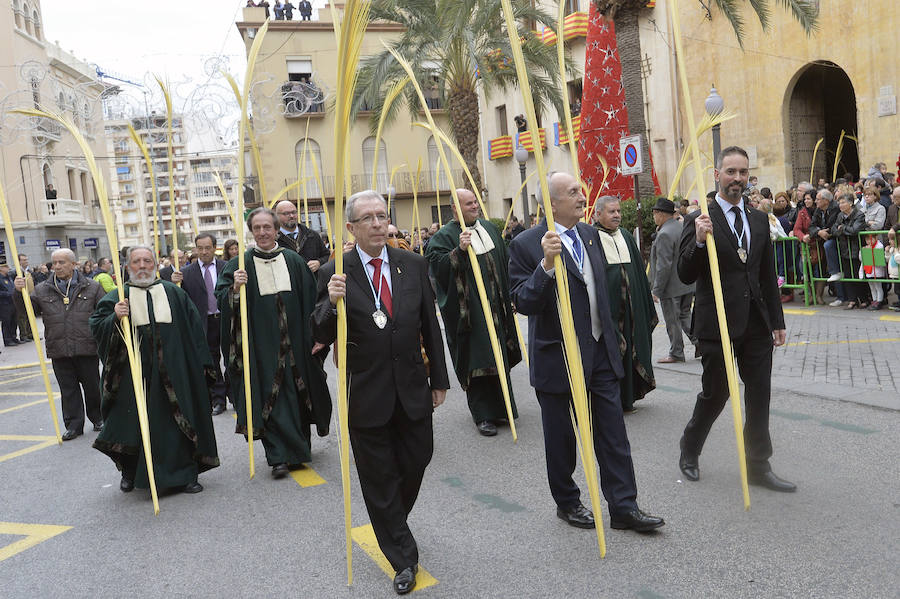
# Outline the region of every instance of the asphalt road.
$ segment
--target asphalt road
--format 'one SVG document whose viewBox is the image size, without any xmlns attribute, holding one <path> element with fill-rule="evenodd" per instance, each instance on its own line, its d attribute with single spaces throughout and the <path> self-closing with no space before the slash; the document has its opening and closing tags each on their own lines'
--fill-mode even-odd
<svg viewBox="0 0 900 599">
<path fill-rule="evenodd" d="M 799 485 L 798 493 L 786 495 L 751 487 L 752 510 L 743 510 L 730 411 L 725 411 L 713 430 L 701 460 L 701 481 L 684 482 L 677 467 L 677 443 L 699 387 L 698 361 L 657 370 L 658 389 L 639 403 L 640 411 L 627 417 L 642 509 L 665 518 L 668 524 L 656 534 L 609 530 L 605 505 L 600 509 L 606 529 L 607 557 L 600 560 L 595 533 L 568 527 L 558 519 L 547 487 L 539 409 L 523 363 L 512 371 L 519 412 L 517 445 L 505 428 L 495 439 L 478 436 L 457 383 L 435 415 L 435 453 L 410 523 L 419 545 L 422 566 L 437 582 L 414 593 L 423 597 L 633 597 L 643 599 L 687 597 L 897 597 L 900 580 L 900 497 L 899 412 L 819 395 L 811 380 L 804 395 L 782 385 L 773 393 L 771 422 L 775 472 Z M 305 488 L 290 478 L 277 481 L 270 478 L 261 444 L 256 446 L 256 479 L 248 479 L 247 447 L 235 433 L 231 411 L 214 418 L 222 466 L 200 476 L 203 494 L 162 496 L 160 514 L 154 517 L 148 491 L 121 494 L 114 464 L 90 445 L 96 433 L 13 457 L 9 454 L 43 442 L 13 438 L 9 435 L 52 436 L 53 430 L 37 368 L 0 372 L 0 597 L 392 597 L 391 579 L 358 544 L 353 549 L 354 585 L 347 587 L 339 460 L 336 436 L 313 440 L 313 470 L 326 482 Z M 354 528 L 369 523 L 354 471 L 351 481 Z M 35 361 L 31 345 L 3 350 L 0 366 Z M 813 327 L 807 319 L 832 318 L 824 314 L 788 316 L 788 328 Z M 43 533 L 50 537 L 16 553 L 26 535 Z M 664 331 L 656 330 L 656 355 L 663 353 Z M 27 527 L 34 524 L 72 527 L 64 530 Z M 582 472 L 575 474 L 584 491 Z"/>
</svg>

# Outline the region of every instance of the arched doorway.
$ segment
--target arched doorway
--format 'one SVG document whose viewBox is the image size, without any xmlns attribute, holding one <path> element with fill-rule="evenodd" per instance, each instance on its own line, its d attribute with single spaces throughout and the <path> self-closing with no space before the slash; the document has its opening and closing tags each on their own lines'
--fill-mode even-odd
<svg viewBox="0 0 900 599">
<path fill-rule="evenodd" d="M 815 147 L 819 139 L 824 139 L 816 155 L 816 162 L 813 169 L 813 185 L 820 177 L 831 182 L 841 132 L 855 137 L 857 132 L 857 109 L 855 92 L 850 78 L 842 68 L 830 61 L 819 61 L 805 66 L 794 76 L 792 89 L 788 88 L 785 130 L 790 166 L 788 183 L 798 183 L 809 178 Z M 861 171 L 856 143 L 845 138 L 837 170 L 837 178 L 849 172 L 856 179 Z"/>
</svg>

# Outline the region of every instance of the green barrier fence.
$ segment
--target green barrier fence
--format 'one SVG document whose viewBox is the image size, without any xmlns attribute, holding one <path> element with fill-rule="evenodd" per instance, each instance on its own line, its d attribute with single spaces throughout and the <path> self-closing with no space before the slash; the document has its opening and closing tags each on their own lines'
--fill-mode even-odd
<svg viewBox="0 0 900 599">
<path fill-rule="evenodd" d="M 843 237 L 834 238 L 836 245 L 839 269 L 843 275 L 839 282 L 846 283 L 899 283 L 899 279 L 887 277 L 887 266 L 889 258 L 885 253 L 885 249 L 871 246 L 868 242 L 870 238 L 878 239 L 884 243 L 887 239 L 888 230 L 862 231 L 853 237 Z M 806 280 L 811 282 L 818 281 L 826 281 L 831 276 L 823 243 L 821 242 L 819 256 L 819 275 L 815 275 L 809 257 L 809 244 L 802 244 L 802 259 L 807 275 Z M 814 286 L 810 284 L 811 294 L 811 301 L 816 302 Z M 849 258 L 842 256 L 841 248 L 845 248 Z M 876 276 L 882 268 L 883 276 Z M 860 277 L 860 271 L 865 275 Z"/>
</svg>

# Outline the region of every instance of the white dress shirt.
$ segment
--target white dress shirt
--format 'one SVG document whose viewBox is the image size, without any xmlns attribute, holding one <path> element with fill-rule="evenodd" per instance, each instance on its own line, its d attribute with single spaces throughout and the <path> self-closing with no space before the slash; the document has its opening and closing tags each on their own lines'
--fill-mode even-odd
<svg viewBox="0 0 900 599">
<path fill-rule="evenodd" d="M 392 283 L 391 274 L 389 266 L 389 259 L 386 246 L 383 247 L 380 256 L 369 256 L 366 252 L 362 250 L 359 244 L 354 245 L 364 266 L 370 282 L 373 280 L 373 276 L 375 272 L 375 267 L 371 263 L 372 258 L 380 258 L 382 261 L 382 273 L 386 280 L 388 285 L 388 289 L 392 292 Z"/>
</svg>

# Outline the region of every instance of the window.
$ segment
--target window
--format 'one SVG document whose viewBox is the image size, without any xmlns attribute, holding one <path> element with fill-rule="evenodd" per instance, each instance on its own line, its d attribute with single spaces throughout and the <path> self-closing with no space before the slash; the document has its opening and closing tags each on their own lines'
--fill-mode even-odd
<svg viewBox="0 0 900 599">
<path fill-rule="evenodd" d="M 67 178 L 69 189 L 69 195 L 70 199 L 75 200 L 77 197 L 76 193 L 77 189 L 76 184 L 76 178 L 74 169 L 69 168 L 71 169 L 67 169 Z"/>
<path fill-rule="evenodd" d="M 299 57 L 295 58 L 288 58 L 287 63 L 288 81 L 304 81 L 304 77 L 307 83 L 312 80 L 312 60 L 308 57 Z"/>
<path fill-rule="evenodd" d="M 425 172 L 426 181 L 430 183 L 437 183 L 437 190 L 445 190 L 449 189 L 449 182 L 440 159 L 440 156 L 434 136 L 429 136 L 427 143 L 428 167 Z"/>
<path fill-rule="evenodd" d="M 579 4 L 580 4 L 579 0 L 565 0 L 565 14 L 568 15 L 579 11 Z"/>
<path fill-rule="evenodd" d="M 320 178 L 322 165 L 320 147 L 316 141 L 310 138 L 308 140 L 305 138 L 298 141 L 295 147 L 295 163 L 298 168 L 297 172 L 303 178 L 308 178 L 304 184 L 306 189 L 307 197 L 322 197 L 322 192 L 319 188 L 315 177 L 316 171 L 314 167 L 314 158 L 319 170 Z M 303 164 L 300 162 L 303 155 L 304 144 L 306 147 L 306 152 Z M 303 197 L 303 188 L 298 189 L 299 197 Z"/>
<path fill-rule="evenodd" d="M 496 107 L 496 113 L 499 135 L 500 136 L 508 136 L 508 119 L 507 115 L 506 104 Z"/>
<path fill-rule="evenodd" d="M 21 29 L 22 27 L 22 15 L 20 7 L 20 4 L 19 0 L 14 0 L 13 4 L 15 23 L 16 28 Z"/>
<path fill-rule="evenodd" d="M 37 39 L 41 39 L 41 30 L 40 19 L 37 11 L 33 11 L 33 19 L 34 35 Z"/>
<path fill-rule="evenodd" d="M 377 158 L 378 162 L 376 166 L 375 161 L 375 138 L 371 136 L 363 140 L 362 151 L 364 168 L 365 184 L 369 185 L 375 172 L 376 191 L 382 192 L 386 192 L 389 185 L 389 174 L 388 163 L 386 153 L 386 146 L 384 140 L 380 140 Z"/>
</svg>

